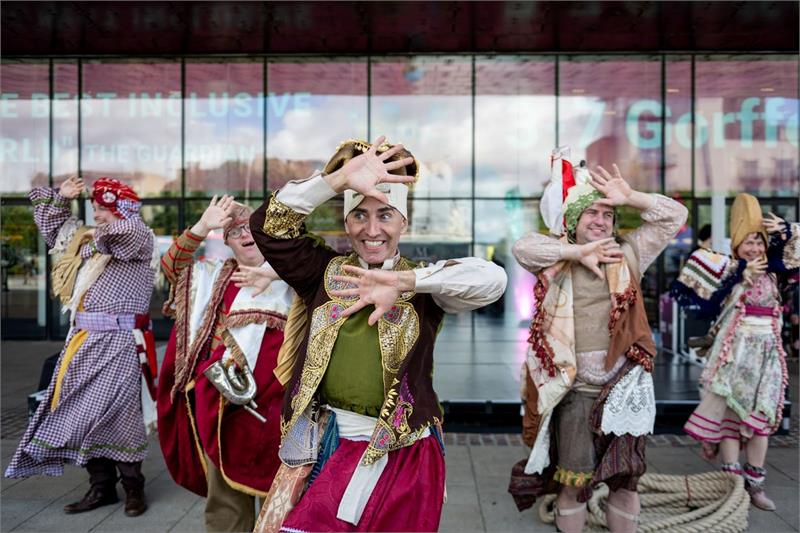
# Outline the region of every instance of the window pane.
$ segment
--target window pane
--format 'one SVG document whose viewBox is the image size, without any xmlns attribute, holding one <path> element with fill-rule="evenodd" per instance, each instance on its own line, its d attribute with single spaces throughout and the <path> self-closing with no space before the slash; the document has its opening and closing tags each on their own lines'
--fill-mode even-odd
<svg viewBox="0 0 800 533">
<path fill-rule="evenodd" d="M 2 271 L 2 285 L 0 291 L 2 306 L 2 326 L 4 338 L 20 338 L 44 337 L 46 322 L 46 265 L 45 261 L 46 253 L 45 245 L 33 221 L 33 209 L 27 205 L 5 205 L 1 208 L 3 224 L 0 233 L 0 245 L 2 249 L 0 256 L 0 267 Z"/>
<path fill-rule="evenodd" d="M 665 152 L 666 156 L 665 167 L 665 189 L 667 193 L 676 193 L 684 197 L 692 195 L 692 126 L 691 61 L 689 57 L 677 56 L 666 59 L 666 100 L 666 122 Z M 660 112 L 651 116 L 644 128 L 651 133 L 661 142 Z"/>
<path fill-rule="evenodd" d="M 2 150 L 0 157 L 0 192 L 4 195 L 26 195 L 35 186 L 49 185 L 49 67 L 48 63 L 17 62 L 4 60 L 0 67 L 0 123 Z"/>
<path fill-rule="evenodd" d="M 471 148 L 472 126 L 471 96 L 472 90 L 471 75 L 472 67 L 469 59 L 458 57 L 414 57 L 408 58 L 377 59 L 372 64 L 372 80 L 371 131 L 373 136 L 385 134 L 390 142 L 402 142 L 416 157 L 421 165 L 420 179 L 415 188 L 415 198 L 446 197 L 469 197 L 472 193 L 472 159 Z"/>
<path fill-rule="evenodd" d="M 238 197 L 263 196 L 263 144 L 264 136 L 263 61 L 219 60 L 199 60 L 186 63 L 186 94 L 184 105 L 186 125 L 185 136 L 186 186 L 187 194 L 208 195 L 222 193 L 234 194 Z"/>
<path fill-rule="evenodd" d="M 172 243 L 174 235 L 178 234 L 178 209 L 177 204 L 162 205 L 144 204 L 141 209 L 141 217 L 153 231 L 156 237 L 155 245 L 160 256 L 165 254 Z M 163 316 L 162 307 L 169 294 L 169 284 L 159 269 L 150 304 L 149 311 L 156 332 L 160 337 L 168 335 L 171 327 L 171 321 Z"/>
<path fill-rule="evenodd" d="M 559 145 L 571 145 L 571 158 L 575 163 L 584 158 L 591 168 L 600 164 L 609 170 L 614 162 L 635 189 L 645 191 L 660 191 L 660 137 L 653 134 L 653 128 L 660 127 L 661 103 L 661 63 L 656 57 L 642 56 L 634 58 L 589 56 L 561 57 L 559 76 Z"/>
<path fill-rule="evenodd" d="M 475 205 L 475 256 L 490 259 L 491 258 L 503 265 L 509 277 L 503 310 L 506 324 L 515 328 L 522 321 L 529 321 L 532 315 L 532 301 L 534 276 L 517 264 L 512 252 L 513 244 L 527 233 L 534 231 L 548 232 L 539 215 L 538 200 L 505 199 L 507 200 L 476 200 Z M 529 323 L 525 323 L 526 332 Z"/>
<path fill-rule="evenodd" d="M 401 244 L 405 244 L 407 249 L 412 243 L 420 250 L 463 250 L 468 256 L 472 237 L 472 208 L 470 200 L 431 200 L 417 198 L 415 189 L 414 195 L 409 204 L 409 225 L 407 233 L 401 239 Z M 438 260 L 453 257 L 453 255 L 423 252 L 413 254 L 415 258 L 430 260 L 434 255 Z"/>
<path fill-rule="evenodd" d="M 540 194 L 549 179 L 548 157 L 555 144 L 555 64 L 552 58 L 528 58 L 516 56 L 501 56 L 490 58 L 477 58 L 475 68 L 475 151 L 476 197 L 532 196 Z"/>
<path fill-rule="evenodd" d="M 696 100 L 698 137 L 695 162 L 695 190 L 697 195 L 716 194 L 734 195 L 741 190 L 755 194 L 797 197 L 798 190 L 798 55 L 771 56 L 701 56 L 696 59 Z"/>
<path fill-rule="evenodd" d="M 69 176 L 78 174 L 78 67 L 76 62 L 60 62 L 54 62 L 53 71 L 53 100 L 52 104 L 53 114 L 53 182 L 56 187 Z"/>
<path fill-rule="evenodd" d="M 180 194 L 181 134 L 181 110 L 180 63 L 162 60 L 89 61 L 83 64 L 83 91 L 81 125 L 82 130 L 81 163 L 83 176 L 91 183 L 99 177 L 108 175 L 125 181 L 142 197 L 175 196 Z"/>
<path fill-rule="evenodd" d="M 314 59 L 302 60 L 272 61 L 268 62 L 267 89 L 267 125 L 268 189 L 275 190 L 290 180 L 308 177 L 315 169 L 322 169 L 342 141 L 353 138 L 365 139 L 367 135 L 367 64 L 364 59 L 348 59 L 326 60 Z"/>
</svg>

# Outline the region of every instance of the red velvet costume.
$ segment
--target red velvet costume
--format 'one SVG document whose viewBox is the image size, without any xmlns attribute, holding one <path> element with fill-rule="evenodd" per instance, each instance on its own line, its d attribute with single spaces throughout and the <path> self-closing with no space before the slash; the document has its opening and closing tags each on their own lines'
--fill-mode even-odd
<svg viewBox="0 0 800 533">
<path fill-rule="evenodd" d="M 206 457 L 210 459 L 231 488 L 252 495 L 266 496 L 280 462 L 277 453 L 280 442 L 279 420 L 284 390 L 273 373 L 283 338 L 283 328 L 290 298 L 273 299 L 279 303 L 270 309 L 249 307 L 230 313 L 240 289 L 229 279 L 238 266 L 233 258 L 215 266 L 203 263 L 192 264 L 192 254 L 202 240 L 187 231 L 176 242 L 162 261 L 162 268 L 173 283 L 173 294 L 165 306 L 176 319 L 162 366 L 158 389 L 159 438 L 167 466 L 174 480 L 183 487 L 202 496 L 207 495 Z M 255 324 L 266 324 L 253 372 L 257 386 L 256 409 L 268 422 L 262 423 L 242 407 L 228 403 L 203 373 L 213 363 L 220 360 L 233 342 L 229 329 Z M 192 324 L 192 308 L 202 304 L 202 319 Z M 192 279 L 213 272 L 212 282 L 204 284 Z M 203 301 L 200 292 L 212 293 Z"/>
</svg>

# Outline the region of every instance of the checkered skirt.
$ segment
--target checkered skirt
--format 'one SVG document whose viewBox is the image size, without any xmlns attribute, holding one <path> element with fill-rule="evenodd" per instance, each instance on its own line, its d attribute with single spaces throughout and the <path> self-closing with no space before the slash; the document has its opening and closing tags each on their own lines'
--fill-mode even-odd
<svg viewBox="0 0 800 533">
<path fill-rule="evenodd" d="M 71 360 L 63 377 L 57 408 L 53 411 L 51 405 L 58 373 L 72 334 L 62 352 L 44 399 L 32 419 L 5 473 L 7 477 L 26 477 L 39 474 L 62 475 L 64 462 L 84 466 L 89 459 L 103 457 L 122 462 L 142 461 L 146 455 L 147 441 L 141 402 L 141 373 L 133 335 L 128 329 L 104 332 L 91 332 Z M 154 271 L 150 265 L 153 247 L 152 233 L 138 216 L 97 229 L 95 239 L 112 257 L 103 272 L 86 293 L 82 302 L 86 312 L 103 312 L 116 315 L 147 313 L 153 287 Z M 36 222 L 44 237 L 51 237 L 56 223 L 61 224 L 68 214 L 68 209 L 46 203 L 36 204 Z"/>
<path fill-rule="evenodd" d="M 133 335 L 129 330 L 90 334 L 70 362 L 62 382 L 59 401 L 55 410 L 51 412 L 51 403 L 58 373 L 66 348 L 62 352 L 52 380 L 5 473 L 6 477 L 27 477 L 33 475 L 62 475 L 64 462 L 84 466 L 89 459 L 103 457 L 122 462 L 142 461 L 146 455 L 147 441 L 141 406 L 141 375 Z"/>
</svg>

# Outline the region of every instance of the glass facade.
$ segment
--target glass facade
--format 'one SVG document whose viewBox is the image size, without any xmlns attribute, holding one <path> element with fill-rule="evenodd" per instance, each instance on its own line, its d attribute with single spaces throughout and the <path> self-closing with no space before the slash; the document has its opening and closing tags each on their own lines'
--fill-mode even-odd
<svg viewBox="0 0 800 533">
<path fill-rule="evenodd" d="M 163 253 L 174 235 L 196 221 L 212 194 L 230 193 L 254 206 L 290 179 L 306 177 L 322 166 L 342 140 L 386 135 L 392 142 L 403 142 L 421 162 L 421 178 L 412 195 L 409 231 L 402 241 L 402 253 L 427 260 L 464 255 L 486 256 L 505 266 L 510 278 L 505 299 L 485 311 L 450 318 L 441 334 L 456 342 L 488 343 L 512 358 L 522 358 L 531 302 L 532 277 L 517 266 L 510 252 L 512 243 L 527 231 L 543 231 L 537 205 L 549 175 L 549 152 L 555 145 L 571 145 L 573 158 L 608 167 L 614 162 L 637 189 L 671 195 L 690 206 L 691 221 L 647 275 L 643 287 L 652 324 L 657 322 L 657 301 L 693 244 L 694 229 L 710 221 L 711 195 L 731 197 L 743 190 L 755 193 L 772 209 L 796 221 L 799 189 L 798 55 L 618 55 L 435 55 L 367 57 L 249 57 L 3 60 L 0 70 L 2 238 L 2 318 L 5 337 L 37 338 L 64 335 L 64 320 L 48 293 L 49 256 L 34 227 L 26 193 L 34 186 L 56 185 L 77 172 L 90 182 L 105 174 L 128 181 L 144 199 L 143 216 L 154 230 Z M 313 214 L 308 224 L 336 247 L 347 246 L 341 223 L 341 201 L 336 199 Z M 168 290 L 162 280 L 155 289 L 151 310 L 162 338 L 170 326 L 159 313 Z M 627 231 L 636 225 L 635 213 L 622 212 L 620 230 Z M 205 251 L 215 254 L 219 243 L 211 239 Z"/>
</svg>

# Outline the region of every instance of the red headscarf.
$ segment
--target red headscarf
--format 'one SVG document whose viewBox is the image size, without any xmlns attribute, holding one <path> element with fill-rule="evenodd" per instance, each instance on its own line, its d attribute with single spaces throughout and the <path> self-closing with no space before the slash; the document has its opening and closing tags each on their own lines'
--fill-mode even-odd
<svg viewBox="0 0 800 533">
<path fill-rule="evenodd" d="M 102 177 L 95 181 L 93 187 L 93 200 L 102 206 L 108 208 L 117 218 L 127 219 L 134 215 L 138 214 L 141 204 L 139 197 L 132 188 L 118 180 L 106 177 Z"/>
</svg>

